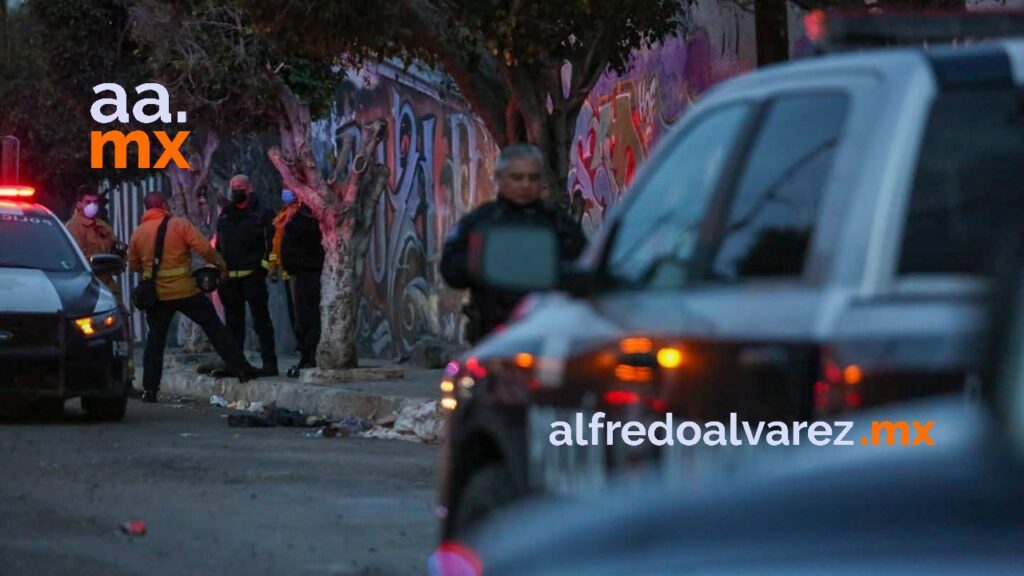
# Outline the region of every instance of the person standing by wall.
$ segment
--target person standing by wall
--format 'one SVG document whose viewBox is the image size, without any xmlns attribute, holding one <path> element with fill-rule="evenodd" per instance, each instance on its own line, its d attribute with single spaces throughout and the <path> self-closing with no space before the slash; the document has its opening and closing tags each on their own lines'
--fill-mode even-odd
<svg viewBox="0 0 1024 576">
<path fill-rule="evenodd" d="M 321 333 L 320 311 L 321 289 L 321 277 L 324 260 L 321 231 L 318 223 L 309 207 L 300 204 L 285 226 L 281 242 L 281 266 L 289 277 L 289 286 L 295 309 L 295 322 L 296 334 L 300 355 L 299 363 L 288 370 L 288 376 L 297 377 L 302 368 L 316 367 L 316 355 Z"/>
<path fill-rule="evenodd" d="M 227 266 L 221 256 L 187 219 L 170 216 L 166 201 L 160 193 L 148 193 L 144 199 L 145 212 L 139 226 L 132 235 L 128 250 L 128 259 L 131 270 L 142 273 L 144 278 L 151 274 L 157 249 L 157 239 L 160 227 L 166 220 L 166 228 L 159 268 L 155 279 L 158 302 L 145 312 L 148 330 L 143 363 L 143 402 L 157 402 L 162 374 L 164 349 L 174 313 L 180 312 L 201 327 L 220 356 L 237 375 L 240 381 L 244 382 L 257 376 L 257 371 L 245 359 L 241 347 L 217 316 L 212 304 L 200 291 L 191 272 L 192 251 L 220 270 L 222 279 L 227 277 Z"/>
<path fill-rule="evenodd" d="M 217 222 L 217 246 L 228 267 L 228 278 L 220 285 L 219 294 L 224 308 L 226 322 L 235 339 L 244 349 L 245 333 L 245 311 L 248 306 L 259 341 L 262 360 L 261 376 L 277 376 L 278 371 L 274 332 L 268 305 L 267 272 L 270 267 L 268 259 L 274 234 L 273 213 L 262 208 L 253 192 L 253 187 L 247 175 L 239 174 L 231 178 L 229 185 L 231 192 L 230 204 L 224 209 Z"/>
<path fill-rule="evenodd" d="M 472 272 L 473 266 L 469 261 L 471 239 L 489 225 L 498 223 L 511 224 L 534 224 L 548 226 L 558 235 L 560 260 L 572 260 L 580 255 L 587 241 L 579 224 L 550 204 L 545 199 L 544 155 L 539 148 L 528 144 L 513 144 L 502 150 L 496 167 L 497 199 L 480 206 L 462 218 L 451 231 L 444 244 L 440 269 L 442 277 L 453 289 L 470 289 L 470 303 L 462 308 L 468 317 L 465 338 L 471 344 L 476 343 L 506 320 L 524 294 L 492 289 L 477 282 Z"/>
</svg>

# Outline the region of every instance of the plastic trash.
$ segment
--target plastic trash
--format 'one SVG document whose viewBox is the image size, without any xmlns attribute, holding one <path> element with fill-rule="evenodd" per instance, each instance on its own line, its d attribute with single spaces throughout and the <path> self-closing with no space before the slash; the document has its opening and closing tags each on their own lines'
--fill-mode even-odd
<svg viewBox="0 0 1024 576">
<path fill-rule="evenodd" d="M 146 534 L 147 530 L 145 522 L 141 520 L 134 520 L 123 523 L 120 527 L 121 531 L 125 534 L 132 536 L 142 536 Z"/>
<path fill-rule="evenodd" d="M 210 405 L 221 407 L 228 407 L 229 403 L 222 397 L 218 395 L 211 395 L 210 399 L 209 401 Z"/>
</svg>

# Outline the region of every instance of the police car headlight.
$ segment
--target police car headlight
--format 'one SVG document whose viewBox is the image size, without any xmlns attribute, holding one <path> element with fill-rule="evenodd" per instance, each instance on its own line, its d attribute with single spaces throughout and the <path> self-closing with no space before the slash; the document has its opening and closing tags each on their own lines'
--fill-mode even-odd
<svg viewBox="0 0 1024 576">
<path fill-rule="evenodd" d="M 81 318 L 74 320 L 74 324 L 84 336 L 89 337 L 101 332 L 117 327 L 120 322 L 116 310 L 112 310 L 104 313 Z"/>
</svg>

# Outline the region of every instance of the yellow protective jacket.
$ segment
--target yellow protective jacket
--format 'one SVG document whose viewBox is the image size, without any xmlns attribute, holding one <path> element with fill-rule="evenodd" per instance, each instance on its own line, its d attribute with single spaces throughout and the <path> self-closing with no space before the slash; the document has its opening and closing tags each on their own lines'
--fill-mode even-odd
<svg viewBox="0 0 1024 576">
<path fill-rule="evenodd" d="M 280 269 L 280 263 L 281 245 L 284 233 L 285 227 L 288 222 L 300 206 L 299 202 L 293 202 L 292 204 L 286 205 L 278 212 L 273 221 L 274 229 L 271 252 L 268 259 L 271 271 Z"/>
<path fill-rule="evenodd" d="M 74 215 L 66 224 L 67 229 L 77 244 L 88 259 L 97 254 L 112 254 L 117 239 L 111 226 L 98 218 L 90 220 L 76 208 Z M 105 275 L 99 278 L 116 294 L 120 294 L 114 276 Z"/>
<path fill-rule="evenodd" d="M 168 223 L 164 244 L 163 257 L 156 279 L 157 293 L 161 301 L 188 298 L 200 292 L 191 273 L 191 252 L 195 252 L 208 262 L 216 266 L 224 275 L 227 271 L 227 266 L 220 254 L 215 250 L 207 239 L 186 218 L 172 217 Z M 129 244 L 128 259 L 131 270 L 143 273 L 144 278 L 149 278 L 156 249 L 156 237 L 159 226 L 164 217 L 170 216 L 169 212 L 163 209 L 148 209 L 143 216 L 141 223 L 132 236 Z"/>
</svg>

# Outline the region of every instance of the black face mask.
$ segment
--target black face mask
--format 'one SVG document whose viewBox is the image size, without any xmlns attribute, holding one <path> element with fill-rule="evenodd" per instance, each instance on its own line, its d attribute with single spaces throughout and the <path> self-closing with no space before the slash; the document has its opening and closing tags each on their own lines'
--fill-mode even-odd
<svg viewBox="0 0 1024 576">
<path fill-rule="evenodd" d="M 245 190 L 232 190 L 231 195 L 233 203 L 237 204 L 241 204 L 245 202 L 248 196 Z"/>
</svg>

